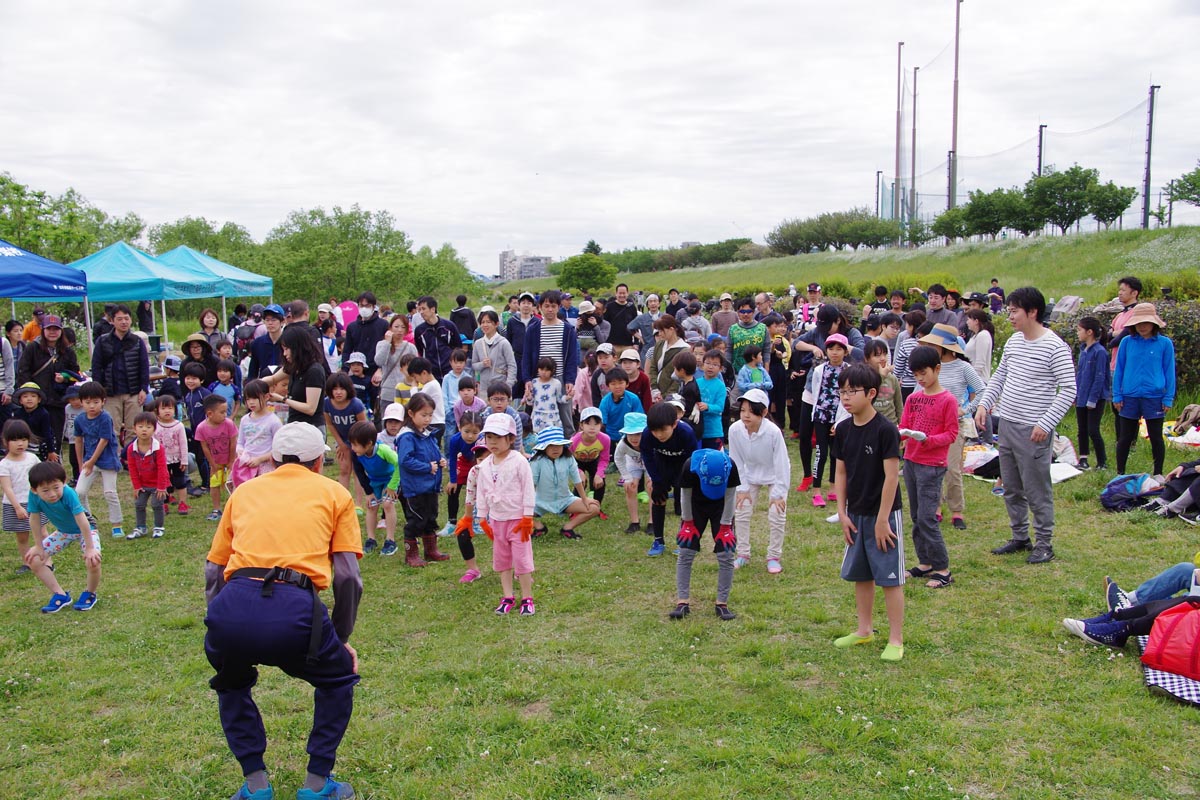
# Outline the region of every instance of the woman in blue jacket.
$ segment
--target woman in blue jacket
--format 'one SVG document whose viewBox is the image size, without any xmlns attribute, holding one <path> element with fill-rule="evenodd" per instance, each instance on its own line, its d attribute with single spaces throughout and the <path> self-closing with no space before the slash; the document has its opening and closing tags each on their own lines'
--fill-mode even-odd
<svg viewBox="0 0 1200 800">
<path fill-rule="evenodd" d="M 1162 473 L 1165 454 L 1163 424 L 1166 412 L 1173 405 L 1176 391 L 1175 360 L 1173 342 L 1160 332 L 1165 326 L 1152 303 L 1139 303 L 1124 324 L 1131 333 L 1120 340 L 1113 376 L 1112 401 L 1118 413 L 1117 468 L 1119 473 L 1125 474 L 1128 455 L 1139 433 L 1139 419 L 1145 419 L 1152 450 L 1155 476 Z"/>
<path fill-rule="evenodd" d="M 1104 329 L 1099 320 L 1091 316 L 1085 316 L 1078 322 L 1077 333 L 1081 345 L 1077 360 L 1076 378 L 1077 382 L 1076 412 L 1079 444 L 1079 468 L 1088 470 L 1089 440 L 1094 448 L 1097 462 L 1096 469 L 1107 469 L 1106 450 L 1100 430 L 1100 425 L 1106 405 L 1112 394 L 1111 389 L 1108 354 L 1103 342 Z"/>
</svg>

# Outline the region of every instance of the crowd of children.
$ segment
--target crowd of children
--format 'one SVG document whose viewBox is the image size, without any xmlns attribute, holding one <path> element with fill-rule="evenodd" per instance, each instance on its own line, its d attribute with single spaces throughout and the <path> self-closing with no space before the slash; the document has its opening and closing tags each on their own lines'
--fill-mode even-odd
<svg viewBox="0 0 1200 800">
<path fill-rule="evenodd" d="M 947 290 L 930 286 L 930 311 L 913 310 L 904 321 L 888 311 L 866 321 L 866 339 L 834 306 L 812 302 L 782 315 L 747 297 L 720 303 L 725 334 L 667 321 L 649 326 L 663 346 L 642 342 L 655 381 L 643 370 L 643 352 L 596 338 L 573 381 L 548 354 L 517 367 L 525 342 L 508 342 L 493 309 L 485 308 L 474 336 L 448 354 L 406 352 L 386 370 L 393 385 L 381 387 L 370 360 L 360 351 L 342 357 L 324 384 L 322 413 L 341 483 L 356 496 L 366 527 L 364 552 L 396 555 L 401 532 L 406 564 L 414 568 L 451 558 L 438 549 L 438 536 L 455 536 L 464 566 L 459 582 L 470 585 L 483 577 L 474 553 L 477 533 L 489 536 L 502 598 L 495 612 L 533 615 L 533 540 L 546 534 L 553 517 L 563 538 L 580 539 L 580 528 L 593 518 L 609 519 L 603 505 L 613 479 L 624 495 L 627 534 L 649 529 L 651 558 L 665 554 L 669 505 L 678 517 L 675 620 L 690 614 L 691 569 L 706 528 L 713 536 L 719 569 L 715 611 L 722 620 L 736 617 L 728 605 L 734 572 L 751 564 L 752 522 L 762 490 L 767 489 L 765 569 L 769 575 L 782 572 L 791 471 L 785 428 L 791 410 L 791 439 L 799 438 L 804 490 L 818 509 L 834 502 L 847 546 L 840 574 L 854 584 L 859 625 L 835 643 L 842 648 L 871 641 L 874 586 L 883 588 L 889 624 L 885 661 L 903 657 L 903 584 L 916 577 L 935 590 L 954 583 L 941 526 L 943 504 L 948 504 L 953 528 L 966 528 L 961 469 L 964 443 L 993 434 L 974 425 L 992 410 L 980 402 L 988 373 L 967 362 L 962 336 L 982 324 L 956 327 L 935 303 Z M 199 333 L 185 341 L 186 358 L 167 357 L 158 394 L 127 432 L 115 431 L 100 383 L 83 381 L 66 392 L 66 450 L 76 476 L 69 486 L 37 384 L 20 386 L 3 432 L 6 454 L 0 465 L 4 528 L 16 535 L 23 571 L 33 571 L 54 594 L 45 612 L 72 604 L 49 568 L 49 557 L 74 540 L 84 549 L 89 584 L 73 607 L 87 609 L 97 601 L 100 549 L 88 496 L 99 479 L 113 538 L 164 537 L 168 512 L 189 513 L 188 499 L 209 491 L 212 522 L 221 518 L 224 493 L 272 469 L 270 440 L 281 423 L 266 382 L 244 378 L 227 340 L 216 346 Z M 1147 421 L 1157 471 L 1162 471 L 1161 422 L 1175 395 L 1173 350 L 1153 307 L 1137 307 L 1110 369 L 1102 326 L 1092 317 L 1081 319 L 1076 408 L 1085 467 L 1090 443 L 1100 468 L 1108 463 L 1098 424 L 1110 397 L 1120 417 L 1116 457 L 1122 470 L 1141 417 Z M 134 490 L 135 525 L 126 535 L 116 481 L 124 467 Z M 916 564 L 905 569 L 900 480 L 906 492 Z M 559 304 L 559 292 L 548 291 L 540 308 Z M 199 486 L 189 484 L 190 460 L 199 474 Z M 58 530 L 48 539 L 40 536 L 49 523 Z"/>
</svg>

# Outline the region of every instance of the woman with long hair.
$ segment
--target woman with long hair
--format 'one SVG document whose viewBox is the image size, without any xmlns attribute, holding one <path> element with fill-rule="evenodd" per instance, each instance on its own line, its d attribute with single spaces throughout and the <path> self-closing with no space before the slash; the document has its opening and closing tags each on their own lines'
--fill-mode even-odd
<svg viewBox="0 0 1200 800">
<path fill-rule="evenodd" d="M 79 365 L 75 350 L 64 340 L 61 319 L 52 315 L 46 315 L 43 320 L 43 334 L 26 346 L 17 364 L 15 383 L 18 387 L 28 382 L 34 382 L 42 389 L 44 396 L 44 405 L 50 416 L 52 432 L 57 441 L 61 441 L 65 420 L 65 402 L 63 393 L 69 385 L 62 372 L 79 373 Z"/>
<path fill-rule="evenodd" d="M 313 337 L 301 325 L 289 325 L 283 332 L 280 338 L 283 368 L 268 380 L 272 388 L 271 399 L 288 407 L 287 423 L 304 422 L 319 427 L 323 426 L 322 404 L 326 380 L 324 358 Z M 287 395 L 279 394 L 278 386 L 287 381 Z"/>
<path fill-rule="evenodd" d="M 684 332 L 681 325 L 673 315 L 662 315 L 652 325 L 657 340 L 647 361 L 652 391 L 656 401 L 678 390 L 680 385 L 674 374 L 673 362 L 679 353 L 688 351 L 688 345 L 683 338 Z"/>
</svg>

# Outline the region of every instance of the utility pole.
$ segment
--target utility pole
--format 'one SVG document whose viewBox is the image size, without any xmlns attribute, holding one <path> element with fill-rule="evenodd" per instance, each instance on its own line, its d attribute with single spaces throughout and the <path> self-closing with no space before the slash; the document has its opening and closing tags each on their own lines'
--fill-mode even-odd
<svg viewBox="0 0 1200 800">
<path fill-rule="evenodd" d="M 897 94 L 896 117 L 895 176 L 895 181 L 893 189 L 893 220 L 900 221 L 900 194 L 898 190 L 901 185 L 901 151 L 902 117 L 902 49 L 905 42 L 899 41 L 897 51 Z"/>
<path fill-rule="evenodd" d="M 1151 85 L 1149 92 L 1148 117 L 1145 166 L 1143 189 L 1143 204 L 1142 229 L 1149 229 L 1150 207 L 1151 161 L 1151 154 L 1153 127 L 1155 95 L 1157 90 L 1162 87 L 1159 85 Z"/>
<path fill-rule="evenodd" d="M 882 170 L 876 170 L 875 189 L 875 214 L 876 218 L 880 218 L 880 191 Z"/>
<path fill-rule="evenodd" d="M 915 180 L 916 172 L 916 138 L 917 116 L 917 81 L 920 67 L 914 67 L 914 78 L 912 90 L 912 126 L 911 149 L 910 178 L 910 198 L 908 216 L 910 223 L 916 219 L 917 191 Z"/>
<path fill-rule="evenodd" d="M 1043 156 L 1044 132 L 1048 125 L 1046 124 L 1039 124 L 1038 131 L 1037 165 L 1037 176 L 1041 178 L 1043 171 Z"/>
<path fill-rule="evenodd" d="M 1167 183 L 1168 195 L 1168 207 L 1167 226 L 1168 228 L 1173 227 L 1173 208 L 1175 189 L 1175 181 L 1173 180 Z"/>
<path fill-rule="evenodd" d="M 960 16 L 962 0 L 955 0 L 955 32 L 952 113 L 952 134 L 949 164 L 948 208 L 954 208 L 956 204 L 957 160 L 958 105 L 959 91 L 959 52 L 960 30 Z"/>
</svg>

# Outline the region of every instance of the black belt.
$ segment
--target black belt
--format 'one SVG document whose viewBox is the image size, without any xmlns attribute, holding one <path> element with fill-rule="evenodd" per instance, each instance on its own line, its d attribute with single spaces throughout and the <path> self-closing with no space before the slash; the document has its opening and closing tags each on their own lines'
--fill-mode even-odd
<svg viewBox="0 0 1200 800">
<path fill-rule="evenodd" d="M 312 580 L 308 575 L 289 568 L 274 567 L 270 568 L 242 568 L 235 571 L 229 578 L 243 577 L 263 580 L 261 597 L 271 597 L 273 593 L 273 584 L 277 582 L 286 583 L 310 592 L 312 596 L 312 620 L 308 652 L 306 656 L 306 663 L 311 666 L 317 662 L 317 656 L 320 648 L 323 625 L 322 607 L 318 596 L 318 592 Z"/>
</svg>

